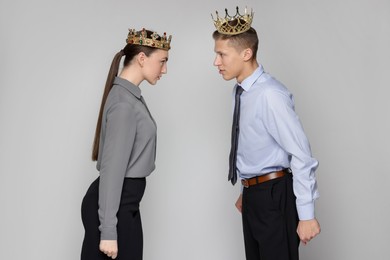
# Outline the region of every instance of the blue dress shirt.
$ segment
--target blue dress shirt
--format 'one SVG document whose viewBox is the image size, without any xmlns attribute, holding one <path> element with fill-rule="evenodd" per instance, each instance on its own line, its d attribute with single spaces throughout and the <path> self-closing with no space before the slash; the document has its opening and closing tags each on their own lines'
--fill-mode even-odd
<svg viewBox="0 0 390 260">
<path fill-rule="evenodd" d="M 284 168 L 291 168 L 293 175 L 293 185 L 294 193 L 297 198 L 296 202 L 299 218 L 301 220 L 308 220 L 314 218 L 314 202 L 319 196 L 315 176 L 315 171 L 318 166 L 318 161 L 312 157 L 309 143 L 299 119 L 294 109 L 294 103 L 293 96 L 284 85 L 264 71 L 261 64 L 253 73 L 240 84 L 244 90 L 241 96 L 241 109 L 239 126 L 240 128 L 237 155 L 237 172 L 240 178 L 249 178 L 280 170 Z M 234 95 L 237 85 L 233 91 L 233 108 L 234 106 Z"/>
</svg>

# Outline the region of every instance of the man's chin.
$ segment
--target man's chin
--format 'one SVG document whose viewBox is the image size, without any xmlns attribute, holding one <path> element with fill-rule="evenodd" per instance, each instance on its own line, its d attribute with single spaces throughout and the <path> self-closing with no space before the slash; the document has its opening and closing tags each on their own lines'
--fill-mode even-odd
<svg viewBox="0 0 390 260">
<path fill-rule="evenodd" d="M 234 77 L 227 75 L 222 75 L 224 80 L 228 81 L 233 79 Z"/>
</svg>

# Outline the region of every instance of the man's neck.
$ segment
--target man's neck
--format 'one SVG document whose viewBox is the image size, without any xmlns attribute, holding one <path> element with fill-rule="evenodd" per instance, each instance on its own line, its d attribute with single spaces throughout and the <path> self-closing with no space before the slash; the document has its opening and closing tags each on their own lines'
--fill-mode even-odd
<svg viewBox="0 0 390 260">
<path fill-rule="evenodd" d="M 236 78 L 238 83 L 240 84 L 243 81 L 248 77 L 253 74 L 253 73 L 259 66 L 259 65 L 256 59 L 252 61 L 247 63 L 247 66 L 245 66 L 239 76 Z"/>
</svg>

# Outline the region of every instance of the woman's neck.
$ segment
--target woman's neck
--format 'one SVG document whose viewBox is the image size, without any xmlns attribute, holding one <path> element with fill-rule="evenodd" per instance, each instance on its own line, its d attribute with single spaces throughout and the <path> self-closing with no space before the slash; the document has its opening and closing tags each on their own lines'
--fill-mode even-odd
<svg viewBox="0 0 390 260">
<path fill-rule="evenodd" d="M 142 76 L 141 72 L 137 67 L 130 65 L 126 67 L 120 72 L 119 77 L 127 80 L 134 84 L 134 85 L 139 86 L 140 84 L 144 79 Z"/>
</svg>

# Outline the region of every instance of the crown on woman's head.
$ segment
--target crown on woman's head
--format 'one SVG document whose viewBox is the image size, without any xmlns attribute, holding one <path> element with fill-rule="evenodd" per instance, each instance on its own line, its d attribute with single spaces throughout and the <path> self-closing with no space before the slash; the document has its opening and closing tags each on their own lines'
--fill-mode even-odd
<svg viewBox="0 0 390 260">
<path fill-rule="evenodd" d="M 247 13 L 247 8 L 245 8 L 244 15 L 239 14 L 239 8 L 237 5 L 236 9 L 236 13 L 234 16 L 230 16 L 227 9 L 225 7 L 225 16 L 224 18 L 220 17 L 219 16 L 218 12 L 216 10 L 216 17 L 215 21 L 213 15 L 211 15 L 214 22 L 214 24 L 218 32 L 222 34 L 230 35 L 234 35 L 242 33 L 250 29 L 251 27 L 253 16 L 254 14 L 252 9 L 250 13 Z"/>
<path fill-rule="evenodd" d="M 170 44 L 172 36 L 167 37 L 166 33 L 165 33 L 161 36 L 154 32 L 150 35 L 148 37 L 147 32 L 144 27 L 141 31 L 137 31 L 134 29 L 129 29 L 128 38 L 127 36 L 126 42 L 129 44 L 142 45 L 165 50 L 169 50 L 170 48 Z"/>
</svg>

